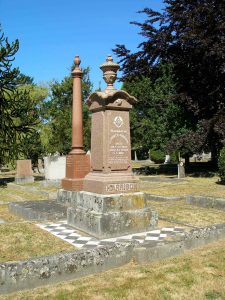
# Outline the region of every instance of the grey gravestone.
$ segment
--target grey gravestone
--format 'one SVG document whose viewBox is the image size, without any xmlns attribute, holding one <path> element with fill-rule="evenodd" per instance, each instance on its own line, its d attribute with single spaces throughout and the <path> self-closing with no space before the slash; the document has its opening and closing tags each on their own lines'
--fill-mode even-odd
<svg viewBox="0 0 225 300">
<path fill-rule="evenodd" d="M 184 162 L 182 161 L 181 160 L 178 164 L 178 178 L 184 178 L 185 176 L 185 171 Z"/>
<path fill-rule="evenodd" d="M 170 164 L 171 163 L 171 159 L 170 155 L 166 155 L 165 158 L 164 164 Z"/>
</svg>

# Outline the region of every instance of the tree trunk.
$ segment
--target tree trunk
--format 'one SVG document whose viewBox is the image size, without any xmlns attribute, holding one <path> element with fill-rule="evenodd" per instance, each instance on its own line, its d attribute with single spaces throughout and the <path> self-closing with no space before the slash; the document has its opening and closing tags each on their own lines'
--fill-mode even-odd
<svg viewBox="0 0 225 300">
<path fill-rule="evenodd" d="M 185 166 L 189 166 L 190 164 L 190 159 L 189 155 L 185 154 L 187 155 L 184 155 L 185 161 Z"/>
</svg>

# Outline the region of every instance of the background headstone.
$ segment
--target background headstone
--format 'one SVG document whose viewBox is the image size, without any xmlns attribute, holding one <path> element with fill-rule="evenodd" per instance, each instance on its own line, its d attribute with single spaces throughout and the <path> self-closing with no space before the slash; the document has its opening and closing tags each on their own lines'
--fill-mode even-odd
<svg viewBox="0 0 225 300">
<path fill-rule="evenodd" d="M 137 153 L 135 149 L 134 154 L 134 160 L 137 161 L 138 161 Z"/>
<path fill-rule="evenodd" d="M 170 164 L 171 163 L 171 159 L 170 155 L 166 155 L 165 158 L 164 164 Z"/>
<path fill-rule="evenodd" d="M 44 157 L 45 175 L 45 179 L 50 180 L 60 180 L 65 177 L 66 163 L 66 156 L 62 156 L 56 155 L 58 156 L 52 156 Z"/>
<path fill-rule="evenodd" d="M 38 159 L 38 169 L 39 173 L 43 174 L 44 172 L 44 167 L 43 160 L 42 159 Z"/>
<path fill-rule="evenodd" d="M 32 165 L 31 160 L 17 160 L 16 165 L 16 171 L 15 182 L 18 184 L 25 183 L 34 182 L 33 172 L 32 169 Z"/>
<path fill-rule="evenodd" d="M 185 171 L 184 162 L 182 161 L 181 160 L 178 164 L 178 178 L 184 178 L 185 176 Z"/>
</svg>

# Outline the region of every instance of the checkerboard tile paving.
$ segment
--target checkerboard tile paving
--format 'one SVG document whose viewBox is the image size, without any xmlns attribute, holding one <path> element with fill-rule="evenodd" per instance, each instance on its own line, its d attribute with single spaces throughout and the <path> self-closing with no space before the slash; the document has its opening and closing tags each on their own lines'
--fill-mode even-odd
<svg viewBox="0 0 225 300">
<path fill-rule="evenodd" d="M 101 240 L 83 233 L 69 226 L 66 221 L 61 221 L 57 223 L 37 224 L 38 227 L 49 232 L 59 238 L 73 245 L 78 248 L 89 248 L 100 247 L 106 245 L 113 245 L 114 243 L 127 242 L 134 240 L 146 247 L 150 247 L 154 246 L 158 244 L 163 244 L 163 240 L 167 237 L 172 237 L 178 235 L 184 235 L 184 228 L 178 227 L 166 227 L 159 229 L 151 230 L 151 231 L 132 234 L 114 238 L 103 239 Z"/>
</svg>

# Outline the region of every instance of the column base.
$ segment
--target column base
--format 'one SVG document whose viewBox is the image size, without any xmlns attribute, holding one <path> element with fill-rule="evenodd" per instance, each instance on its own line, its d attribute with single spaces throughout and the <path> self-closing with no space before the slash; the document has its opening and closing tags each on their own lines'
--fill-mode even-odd
<svg viewBox="0 0 225 300">
<path fill-rule="evenodd" d="M 61 181 L 63 189 L 71 191 L 79 191 L 83 190 L 83 181 L 85 176 L 89 173 L 90 169 L 90 157 L 89 155 L 81 154 L 68 154 L 66 158 L 66 177 Z"/>
</svg>

